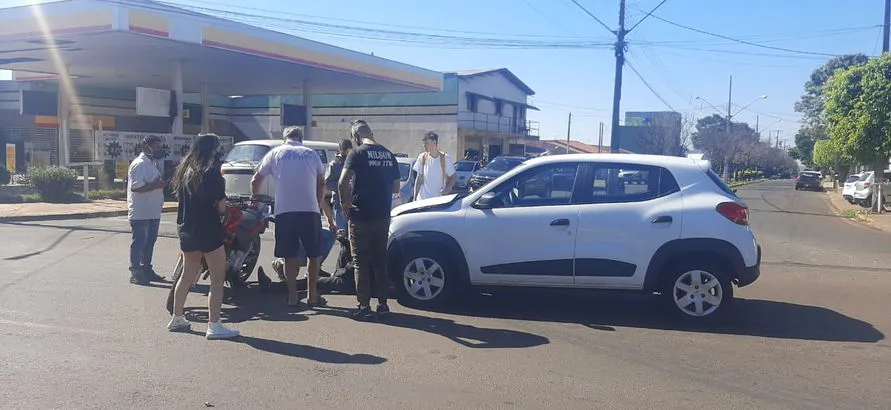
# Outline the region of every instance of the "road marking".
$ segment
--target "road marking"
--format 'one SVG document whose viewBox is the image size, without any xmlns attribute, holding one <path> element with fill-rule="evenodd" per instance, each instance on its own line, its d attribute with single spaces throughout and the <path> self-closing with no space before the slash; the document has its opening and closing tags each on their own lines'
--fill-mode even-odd
<svg viewBox="0 0 891 410">
<path fill-rule="evenodd" d="M 84 333 L 98 335 L 105 334 L 105 332 L 87 329 L 69 327 L 63 326 L 51 325 L 28 322 L 15 321 L 0 319 L 0 324 L 4 324 L 23 327 L 36 328 L 40 329 L 62 331 Z"/>
</svg>

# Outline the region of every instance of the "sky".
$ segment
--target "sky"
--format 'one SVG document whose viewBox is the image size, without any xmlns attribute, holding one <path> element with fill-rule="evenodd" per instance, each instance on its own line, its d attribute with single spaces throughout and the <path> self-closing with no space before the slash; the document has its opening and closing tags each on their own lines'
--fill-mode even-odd
<svg viewBox="0 0 891 410">
<path fill-rule="evenodd" d="M 257 24 L 310 39 L 430 69 L 444 71 L 507 67 L 537 93 L 529 101 L 542 110 L 528 114 L 531 120 L 539 121 L 541 139 L 566 138 L 568 113 L 573 113 L 571 138 L 596 144 L 600 121 L 606 125 L 604 141 L 608 143 L 615 68 L 612 33 L 569 0 L 456 0 L 442 1 L 394 0 L 302 0 L 165 0 L 170 3 L 235 12 Z M 844 6 L 837 0 L 668 0 L 629 34 L 621 104 L 622 119 L 625 111 L 677 111 L 698 118 L 716 113 L 727 114 L 729 80 L 732 75 L 732 114 L 753 103 L 733 118 L 755 126 L 757 117 L 763 137 L 770 133 L 791 145 L 801 117 L 793 109 L 811 72 L 835 55 L 861 52 L 874 57 L 881 52 L 883 0 L 851 0 Z M 455 39 L 432 45 L 364 38 L 382 29 L 444 36 L 533 41 L 547 44 L 588 41 L 590 47 L 505 49 L 480 46 L 455 46 Z M 576 0 L 611 29 L 618 27 L 618 0 Z M 626 28 L 632 26 L 663 0 L 627 0 Z M 321 34 L 317 28 L 299 24 L 296 20 L 343 25 L 360 29 L 359 33 L 333 29 Z M 671 25 L 660 18 L 699 30 L 762 45 L 792 50 L 783 51 L 739 43 Z M 28 3 L 23 0 L 0 0 L 2 7 Z"/>
</svg>

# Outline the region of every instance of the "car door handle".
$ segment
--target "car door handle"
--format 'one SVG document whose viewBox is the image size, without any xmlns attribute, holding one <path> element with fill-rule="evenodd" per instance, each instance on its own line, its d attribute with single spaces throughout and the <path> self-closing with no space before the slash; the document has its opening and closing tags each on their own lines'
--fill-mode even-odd
<svg viewBox="0 0 891 410">
<path fill-rule="evenodd" d="M 557 219 L 551 222 L 549 226 L 569 226 L 569 223 L 570 225 L 569 219 L 561 218 L 562 219 Z"/>
<path fill-rule="evenodd" d="M 660 216 L 655 218 L 650 222 L 654 224 L 671 223 L 673 222 L 673 218 L 670 216 Z"/>
</svg>

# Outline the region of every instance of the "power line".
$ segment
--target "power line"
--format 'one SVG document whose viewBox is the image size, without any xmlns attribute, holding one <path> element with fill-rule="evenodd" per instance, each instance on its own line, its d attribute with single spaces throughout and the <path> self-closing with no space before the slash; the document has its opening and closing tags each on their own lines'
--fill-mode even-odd
<svg viewBox="0 0 891 410">
<path fill-rule="evenodd" d="M 836 54 L 832 54 L 806 51 L 796 50 L 779 47 L 770 46 L 766 45 L 733 38 L 723 35 L 713 33 L 692 27 L 673 22 L 653 14 L 652 17 L 671 25 L 699 33 L 708 35 L 720 38 L 739 43 L 757 47 L 800 54 L 815 55 L 821 56 L 836 57 Z"/>
<path fill-rule="evenodd" d="M 612 33 L 615 33 L 615 30 L 612 29 L 602 21 L 589 11 L 576 0 L 569 0 L 573 3 L 585 13 L 600 24 L 602 26 Z"/>
<path fill-rule="evenodd" d="M 668 108 L 672 111 L 677 111 L 658 93 L 640 73 L 631 62 L 630 60 L 626 58 L 625 62 L 632 71 L 655 96 Z"/>
<path fill-rule="evenodd" d="M 642 18 L 635 24 L 629 29 L 626 31 L 629 33 L 632 31 L 645 20 L 649 17 L 659 8 L 665 3 L 668 1 L 666 0 L 662 0 L 658 5 L 651 10 Z"/>
<path fill-rule="evenodd" d="M 544 13 L 532 4 L 531 0 L 524 0 L 525 3 L 534 11 L 543 18 L 549 22 L 556 27 L 568 32 L 572 32 L 566 28 L 555 21 L 549 17 Z"/>
</svg>

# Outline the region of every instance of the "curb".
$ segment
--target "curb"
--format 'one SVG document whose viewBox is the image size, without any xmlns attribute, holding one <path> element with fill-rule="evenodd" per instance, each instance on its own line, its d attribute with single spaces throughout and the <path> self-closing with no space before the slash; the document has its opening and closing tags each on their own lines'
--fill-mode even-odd
<svg viewBox="0 0 891 410">
<path fill-rule="evenodd" d="M 86 212 L 67 214 L 30 215 L 2 217 L 0 217 L 0 223 L 21 222 L 49 221 L 64 220 L 87 219 L 122 216 L 126 216 L 129 210 L 123 209 L 124 210 L 92 212 Z M 162 209 L 162 213 L 169 213 L 176 212 L 178 208 L 177 206 L 166 206 Z"/>
<path fill-rule="evenodd" d="M 858 227 L 867 229 L 888 234 L 891 234 L 891 231 L 883 229 L 875 225 L 870 222 L 864 222 L 853 220 L 842 215 L 843 210 L 836 206 L 832 199 L 828 197 L 832 193 L 839 193 L 830 189 L 824 192 L 826 195 L 825 199 L 828 204 L 833 211 L 843 220 L 848 223 Z"/>
</svg>

